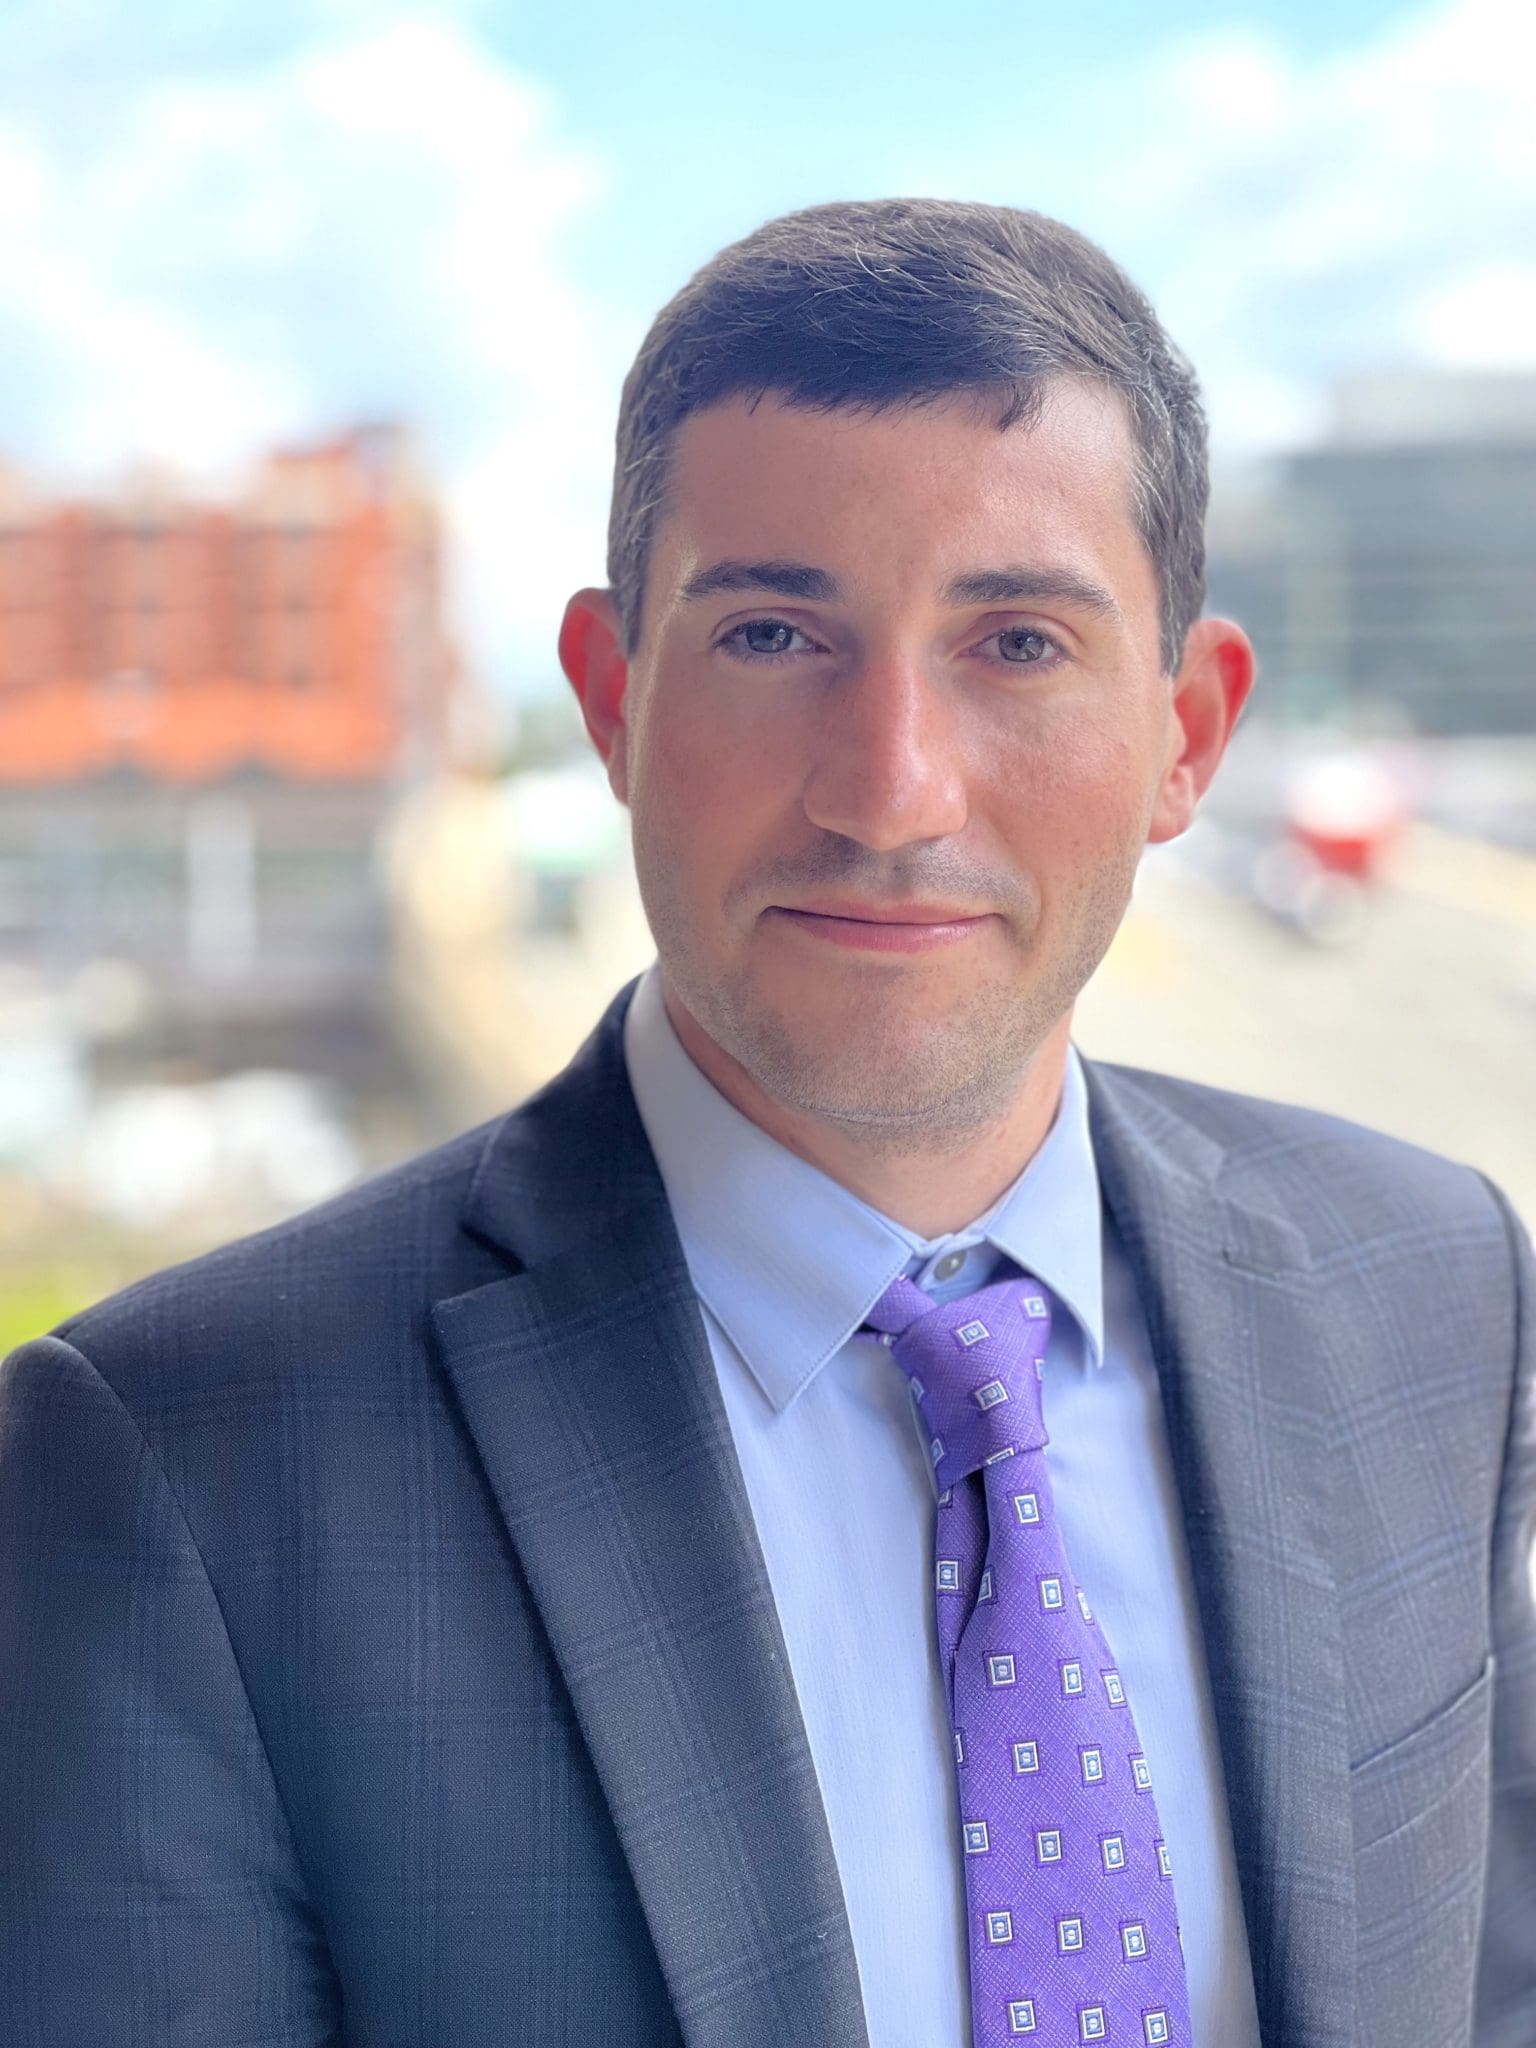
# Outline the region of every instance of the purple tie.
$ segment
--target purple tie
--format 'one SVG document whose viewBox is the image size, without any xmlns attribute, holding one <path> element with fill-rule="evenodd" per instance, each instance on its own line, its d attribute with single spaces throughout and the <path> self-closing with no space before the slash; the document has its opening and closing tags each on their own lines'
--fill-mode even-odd
<svg viewBox="0 0 1536 2048">
<path fill-rule="evenodd" d="M 1028 1276 L 997 1282 L 940 1307 L 905 1277 L 894 1281 L 868 1315 L 908 1378 L 922 1418 L 937 1485 L 935 1579 L 939 1650 L 953 1733 L 966 1887 L 973 2043 L 990 2048 L 1033 2036 L 1055 2048 L 1103 2042 L 1118 2048 L 1190 2047 L 1187 1990 L 1171 1872 L 1147 1765 L 1112 1652 L 1070 1567 L 1055 1518 L 1040 1389 L 1051 1311 L 1042 1283 Z"/>
</svg>

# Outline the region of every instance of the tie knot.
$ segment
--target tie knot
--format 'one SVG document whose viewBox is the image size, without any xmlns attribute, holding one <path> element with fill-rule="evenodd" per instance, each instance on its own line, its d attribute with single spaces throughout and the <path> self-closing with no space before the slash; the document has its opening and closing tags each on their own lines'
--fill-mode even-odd
<svg viewBox="0 0 1536 2048">
<path fill-rule="evenodd" d="M 1048 1440 L 1041 1408 L 1040 1379 L 1051 1322 L 1050 1302 L 1040 1282 L 1026 1275 L 993 1283 L 948 1303 L 936 1304 L 905 1276 L 894 1281 L 869 1312 L 868 1323 L 883 1333 L 895 1359 L 906 1374 L 924 1420 L 937 1484 L 944 1490 L 984 1464 L 999 1462 L 1017 1451 L 1042 1448 Z"/>
</svg>

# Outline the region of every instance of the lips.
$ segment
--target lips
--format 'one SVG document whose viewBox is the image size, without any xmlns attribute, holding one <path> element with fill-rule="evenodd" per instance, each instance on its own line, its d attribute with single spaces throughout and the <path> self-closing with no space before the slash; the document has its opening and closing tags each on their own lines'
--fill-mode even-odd
<svg viewBox="0 0 1536 2048">
<path fill-rule="evenodd" d="M 927 952 L 971 939 L 990 925 L 990 913 L 981 915 L 965 912 L 958 915 L 933 905 L 860 905 L 855 908 L 840 904 L 835 907 L 771 906 L 765 915 L 772 924 L 799 931 L 817 943 L 828 943 L 846 949 L 887 954 Z"/>
<path fill-rule="evenodd" d="M 886 906 L 861 904 L 848 899 L 826 903 L 774 906 L 797 914 L 876 924 L 897 924 L 913 926 L 950 925 L 971 921 L 984 914 L 961 908 L 917 904 Z"/>
</svg>

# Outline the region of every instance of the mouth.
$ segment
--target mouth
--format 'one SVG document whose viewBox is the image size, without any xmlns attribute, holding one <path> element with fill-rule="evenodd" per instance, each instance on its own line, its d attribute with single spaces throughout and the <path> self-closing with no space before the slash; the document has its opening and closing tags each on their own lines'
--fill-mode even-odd
<svg viewBox="0 0 1536 2048">
<path fill-rule="evenodd" d="M 764 918 L 780 928 L 799 932 L 814 942 L 883 953 L 924 953 L 970 940 L 991 921 L 992 913 L 955 912 L 944 907 L 912 906 L 854 906 L 842 904 L 814 909 L 774 905 L 764 912 Z"/>
</svg>

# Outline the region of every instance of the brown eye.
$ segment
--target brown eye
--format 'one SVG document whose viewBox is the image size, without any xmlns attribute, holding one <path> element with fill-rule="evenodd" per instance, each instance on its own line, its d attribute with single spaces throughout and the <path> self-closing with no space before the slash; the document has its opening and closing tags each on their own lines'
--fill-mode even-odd
<svg viewBox="0 0 1536 2048">
<path fill-rule="evenodd" d="M 1005 629 L 997 636 L 1000 654 L 1004 660 L 1024 665 L 1044 660 L 1050 651 L 1050 643 L 1043 634 L 1028 628 Z"/>
</svg>

